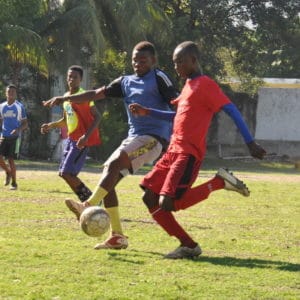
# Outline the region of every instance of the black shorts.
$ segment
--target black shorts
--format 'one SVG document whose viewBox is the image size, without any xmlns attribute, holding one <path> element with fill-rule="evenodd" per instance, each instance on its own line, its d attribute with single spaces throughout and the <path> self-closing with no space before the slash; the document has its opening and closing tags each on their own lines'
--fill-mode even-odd
<svg viewBox="0 0 300 300">
<path fill-rule="evenodd" d="M 4 156 L 7 158 L 14 158 L 15 154 L 16 148 L 17 137 L 9 138 L 5 137 L 1 137 L 3 138 L 0 138 L 0 155 Z"/>
</svg>

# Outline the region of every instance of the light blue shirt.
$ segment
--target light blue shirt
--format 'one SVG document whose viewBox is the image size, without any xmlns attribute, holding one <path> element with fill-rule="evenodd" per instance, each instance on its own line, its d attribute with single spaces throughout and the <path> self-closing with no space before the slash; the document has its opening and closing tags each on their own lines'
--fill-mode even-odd
<svg viewBox="0 0 300 300">
<path fill-rule="evenodd" d="M 5 137 L 13 137 L 13 136 L 17 137 L 19 135 L 17 134 L 12 135 L 11 132 L 15 129 L 19 128 L 22 120 L 27 119 L 27 117 L 26 112 L 24 107 L 20 102 L 16 100 L 13 104 L 9 105 L 8 104 L 6 100 L 4 103 L 0 104 L 0 118 L 2 121 L 2 136 Z"/>
</svg>

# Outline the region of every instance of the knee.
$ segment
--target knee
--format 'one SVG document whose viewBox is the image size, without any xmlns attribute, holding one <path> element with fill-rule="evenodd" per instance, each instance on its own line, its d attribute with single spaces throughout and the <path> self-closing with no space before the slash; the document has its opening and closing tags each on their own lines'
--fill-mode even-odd
<svg viewBox="0 0 300 300">
<path fill-rule="evenodd" d="M 156 194 L 149 190 L 146 190 L 142 198 L 142 199 L 144 203 L 147 207 L 149 209 L 150 209 L 158 205 L 159 195 Z"/>
<path fill-rule="evenodd" d="M 62 179 L 67 180 L 70 176 L 70 174 L 66 173 L 59 173 L 59 177 L 64 178 Z"/>
</svg>

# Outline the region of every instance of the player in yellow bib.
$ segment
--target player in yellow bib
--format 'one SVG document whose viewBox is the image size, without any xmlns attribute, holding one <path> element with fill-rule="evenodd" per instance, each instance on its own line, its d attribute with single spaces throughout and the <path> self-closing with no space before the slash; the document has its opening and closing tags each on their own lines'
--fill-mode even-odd
<svg viewBox="0 0 300 300">
<path fill-rule="evenodd" d="M 88 187 L 81 181 L 78 175 L 84 164 L 88 151 L 88 147 L 99 144 L 101 143 L 98 127 L 100 119 L 100 115 L 97 110 L 93 101 L 78 104 L 67 101 L 63 105 L 63 116 L 60 120 L 43 124 L 41 127 L 41 133 L 44 134 L 53 128 L 61 128 L 66 126 L 68 130 L 68 136 L 59 169 L 59 174 L 67 183 L 78 197 L 81 202 L 86 201 L 92 193 Z M 85 92 L 80 86 L 84 72 L 80 66 L 72 66 L 68 69 L 67 80 L 69 90 L 64 96 L 79 94 Z"/>
</svg>

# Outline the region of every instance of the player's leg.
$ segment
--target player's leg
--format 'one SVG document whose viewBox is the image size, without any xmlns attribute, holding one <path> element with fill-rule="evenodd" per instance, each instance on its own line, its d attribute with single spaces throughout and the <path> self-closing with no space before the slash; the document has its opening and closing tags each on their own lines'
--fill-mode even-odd
<svg viewBox="0 0 300 300">
<path fill-rule="evenodd" d="M 94 249 L 98 250 L 101 249 L 124 249 L 128 247 L 128 242 L 127 237 L 123 234 L 123 230 L 121 224 L 120 215 L 119 217 L 118 201 L 115 189 L 113 189 L 103 198 L 104 202 L 105 208 L 108 213 L 110 217 L 111 227 L 111 231 L 109 237 L 104 241 L 95 245 Z"/>
<path fill-rule="evenodd" d="M 102 175 L 97 188 L 95 189 L 93 194 L 88 201 L 91 205 L 96 205 L 109 191 L 113 189 L 122 178 L 129 174 L 133 174 L 145 164 L 153 161 L 159 157 L 163 146 L 154 138 L 150 136 L 138 136 L 136 137 L 130 137 L 124 140 L 122 143 L 107 160 L 104 165 L 105 165 Z M 106 200 L 105 207 L 111 207 L 110 203 Z"/>
<path fill-rule="evenodd" d="M 160 155 L 162 147 L 158 141 L 152 137 L 148 136 L 141 136 L 139 137 L 126 139 L 116 151 L 111 156 L 105 164 L 105 166 L 102 177 L 99 183 L 100 188 L 109 192 L 104 199 L 104 205 L 111 218 L 111 236 L 104 242 L 96 245 L 94 249 L 101 249 L 121 247 L 125 249 L 128 245 L 127 238 L 124 236 L 121 224 L 117 199 L 115 192 L 111 193 L 112 190 L 121 179 L 129 173 L 134 173 L 142 166 L 146 163 L 155 160 Z M 89 203 L 94 203 L 90 200 L 89 198 Z"/>
<path fill-rule="evenodd" d="M 119 243 L 128 245 L 125 241 L 126 237 L 123 235 L 119 213 L 118 202 L 114 189 L 118 182 L 129 173 L 133 174 L 146 163 L 152 162 L 159 157 L 163 146 L 154 138 L 150 136 L 138 136 L 125 139 L 104 164 L 105 166 L 99 183 L 92 195 L 83 205 L 72 201 L 66 201 L 66 204 L 78 217 L 87 205 L 98 205 L 101 200 L 104 199 L 104 205 L 110 215 L 111 221 L 111 236 L 103 243 L 96 245 L 96 249 L 118 248 L 113 246 L 110 239 L 117 239 L 121 241 Z M 115 238 L 114 234 L 120 235 L 118 232 L 122 232 L 121 237 L 119 236 Z"/>
<path fill-rule="evenodd" d="M 158 201 L 161 199 L 160 192 L 165 184 L 167 178 L 171 178 L 178 182 L 178 179 L 173 176 L 169 177 L 170 170 L 172 170 L 172 164 L 174 164 L 176 158 L 172 154 L 166 153 L 156 164 L 152 170 L 146 175 L 140 185 L 146 190 L 143 196 L 143 200 L 153 218 L 162 228 L 166 232 L 171 236 L 175 236 L 180 242 L 180 247 L 165 256 L 167 258 L 175 259 L 180 258 L 197 256 L 201 254 L 201 250 L 199 246 L 179 224 L 171 212 L 163 209 Z"/>
<path fill-rule="evenodd" d="M 61 162 L 59 169 L 59 176 L 63 178 L 77 196 L 81 202 L 85 201 L 89 198 L 92 193 L 88 187 L 81 181 L 78 175 L 84 165 L 87 154 L 88 148 L 78 149 L 75 141 L 68 140 L 65 150 L 62 157 Z"/>
<path fill-rule="evenodd" d="M 4 183 L 5 186 L 9 185 L 11 180 L 11 171 L 8 165 L 5 163 L 4 156 L 7 156 L 7 150 L 8 144 L 6 139 L 4 138 L 0 138 L 0 166 L 6 173 L 6 177 Z"/>
<path fill-rule="evenodd" d="M 17 187 L 16 174 L 16 167 L 14 159 L 16 146 L 17 139 L 15 138 L 13 139 L 7 139 L 7 146 L 6 157 L 7 157 L 10 169 L 11 181 L 11 185 L 10 189 L 12 190 L 16 190 L 18 186 Z"/>
<path fill-rule="evenodd" d="M 18 186 L 17 187 L 16 174 L 16 167 L 15 162 L 13 157 L 8 157 L 8 162 L 10 167 L 11 173 L 11 185 L 10 189 L 12 190 L 16 190 Z"/>
<path fill-rule="evenodd" d="M 244 196 L 249 196 L 250 192 L 245 184 L 226 169 L 220 168 L 217 173 L 215 177 L 201 185 L 188 189 L 182 196 L 182 197 L 174 202 L 174 210 L 176 211 L 188 208 L 208 198 L 210 193 L 222 189 L 226 189 L 226 190 L 238 192 Z"/>
</svg>

